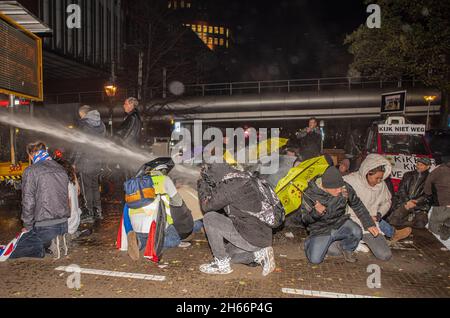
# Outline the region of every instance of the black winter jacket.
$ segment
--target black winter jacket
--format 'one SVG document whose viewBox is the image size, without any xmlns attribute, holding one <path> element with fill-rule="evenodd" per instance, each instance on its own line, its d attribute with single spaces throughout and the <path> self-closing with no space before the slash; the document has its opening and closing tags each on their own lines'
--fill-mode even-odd
<svg viewBox="0 0 450 318">
<path fill-rule="evenodd" d="M 393 210 L 397 209 L 403 205 L 410 200 L 418 200 L 418 204 L 414 210 L 415 212 L 424 211 L 429 212 L 431 205 L 431 198 L 425 194 L 424 190 L 425 186 L 425 182 L 429 174 L 429 170 L 423 173 L 419 173 L 418 171 L 412 171 L 405 173 L 400 183 L 398 192 L 394 195 Z"/>
<path fill-rule="evenodd" d="M 135 146 L 139 144 L 139 139 L 142 127 L 142 122 L 141 118 L 137 109 L 134 109 L 132 112 L 128 113 L 124 121 L 121 125 L 119 129 L 116 134 L 122 141 L 124 145 Z"/>
<path fill-rule="evenodd" d="M 251 184 L 251 179 L 237 178 L 222 182 L 223 177 L 229 173 L 235 173 L 238 175 L 240 172 L 233 169 L 226 164 L 213 164 L 209 170 L 202 173 L 202 178 L 198 182 L 198 191 L 202 212 L 207 213 L 213 211 L 220 212 L 222 209 L 228 217 L 232 220 L 233 224 L 238 232 L 246 241 L 255 246 L 263 248 L 272 246 L 272 229 L 260 220 L 244 211 L 259 212 L 262 208 L 259 194 L 257 189 Z"/>
<path fill-rule="evenodd" d="M 333 229 L 339 229 L 349 218 L 347 211 L 347 204 L 351 207 L 361 221 L 365 229 L 376 225 L 375 224 L 366 208 L 357 195 L 355 191 L 350 184 L 346 183 L 345 184 L 347 194 L 335 197 L 322 190 L 317 183 L 322 181 L 317 177 L 309 182 L 308 188 L 304 192 L 302 203 L 300 209 L 300 214 L 296 214 L 296 219 L 301 218 L 302 223 L 306 226 L 310 235 L 329 235 Z M 326 207 L 325 213 L 321 216 L 314 208 L 317 200 Z"/>
<path fill-rule="evenodd" d="M 315 157 L 320 156 L 321 150 L 321 135 L 319 129 L 315 129 L 314 131 L 307 133 L 306 131 L 302 131 L 299 136 L 300 142 L 300 154 L 303 160 L 307 160 Z"/>
<path fill-rule="evenodd" d="M 36 226 L 44 226 L 49 222 L 61 220 L 62 221 L 67 220 L 70 216 L 68 196 L 68 187 L 69 181 L 67 173 L 61 165 L 51 159 L 50 161 L 43 161 L 32 165 L 24 171 L 22 185 L 22 213 L 21 218 L 26 229 L 29 230 Z"/>
</svg>

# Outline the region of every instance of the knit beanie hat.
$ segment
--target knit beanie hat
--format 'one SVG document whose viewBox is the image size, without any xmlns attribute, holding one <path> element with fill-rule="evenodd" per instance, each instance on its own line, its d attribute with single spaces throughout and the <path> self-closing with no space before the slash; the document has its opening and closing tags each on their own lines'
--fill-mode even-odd
<svg viewBox="0 0 450 318">
<path fill-rule="evenodd" d="M 322 176 L 322 185 L 324 188 L 333 189 L 339 188 L 344 186 L 344 181 L 338 169 L 333 166 L 330 166 L 325 172 Z"/>
<path fill-rule="evenodd" d="M 422 157 L 418 159 L 417 162 L 423 163 L 424 165 L 431 166 L 431 159 L 426 157 Z"/>
</svg>

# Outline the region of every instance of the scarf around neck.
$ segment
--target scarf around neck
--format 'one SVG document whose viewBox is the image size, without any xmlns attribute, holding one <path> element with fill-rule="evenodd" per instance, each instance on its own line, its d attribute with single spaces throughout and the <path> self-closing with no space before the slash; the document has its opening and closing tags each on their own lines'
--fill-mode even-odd
<svg viewBox="0 0 450 318">
<path fill-rule="evenodd" d="M 35 164 L 39 162 L 44 161 L 52 160 L 50 156 L 46 150 L 41 150 L 33 156 L 33 164 Z"/>
</svg>

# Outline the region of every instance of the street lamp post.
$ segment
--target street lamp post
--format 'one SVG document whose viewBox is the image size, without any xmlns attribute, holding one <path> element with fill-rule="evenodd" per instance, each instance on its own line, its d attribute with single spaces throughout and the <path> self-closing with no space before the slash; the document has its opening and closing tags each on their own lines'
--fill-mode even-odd
<svg viewBox="0 0 450 318">
<path fill-rule="evenodd" d="M 110 108 L 110 118 L 109 120 L 110 130 L 111 138 L 113 135 L 113 117 L 114 99 L 115 95 L 116 97 L 117 90 L 117 86 L 116 86 L 113 84 L 108 84 L 104 87 L 106 95 L 109 97 L 110 105 L 109 110 Z"/>
<path fill-rule="evenodd" d="M 427 103 L 428 101 L 427 119 L 426 122 L 426 130 L 429 130 L 430 126 L 430 111 L 431 103 L 438 97 L 434 95 L 430 95 L 428 96 L 424 96 L 424 99 Z"/>
<path fill-rule="evenodd" d="M 325 121 L 323 120 L 321 120 L 319 126 L 320 126 L 321 136 L 321 153 L 323 154 L 324 143 L 325 133 L 324 134 Z"/>
</svg>

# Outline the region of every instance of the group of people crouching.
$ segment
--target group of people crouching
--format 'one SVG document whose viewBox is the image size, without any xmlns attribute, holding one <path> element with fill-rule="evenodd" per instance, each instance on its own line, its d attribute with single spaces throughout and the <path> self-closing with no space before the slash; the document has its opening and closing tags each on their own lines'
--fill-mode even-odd
<svg viewBox="0 0 450 318">
<path fill-rule="evenodd" d="M 331 166 L 322 174 L 311 180 L 302 195 L 302 203 L 299 209 L 290 216 L 289 224 L 306 228 L 308 235 L 303 246 L 307 259 L 314 264 L 321 264 L 327 256 L 343 256 L 347 262 L 357 262 L 354 252 L 372 252 L 377 259 L 387 261 L 392 258 L 391 245 L 410 236 L 413 228 L 423 229 L 430 223 L 430 228 L 439 228 L 439 234 L 444 241 L 448 239 L 450 212 L 448 198 L 450 164 L 443 164 L 432 173 L 429 172 L 432 163 L 429 158 L 418 158 L 415 171 L 408 172 L 404 176 L 397 193 L 393 195 L 386 181 L 390 176 L 392 171 L 391 163 L 381 155 L 371 153 L 362 163 L 358 171 L 343 176 L 338 168 Z M 209 165 L 208 177 L 203 177 L 198 183 L 199 198 L 204 215 L 204 226 L 214 258 L 214 262 L 200 266 L 200 271 L 211 274 L 227 274 L 233 271 L 230 264 L 263 265 L 263 276 L 268 274 L 276 268 L 272 246 L 272 229 L 249 213 L 261 210 L 258 191 L 244 178 L 238 178 L 239 172 L 226 164 Z M 238 176 L 225 182 L 221 181 L 225 175 L 234 173 Z M 436 210 L 429 222 L 429 210 L 433 204 Z"/>
<path fill-rule="evenodd" d="M 411 234 L 411 227 L 424 228 L 429 221 L 428 212 L 431 205 L 440 206 L 444 217 L 438 228 L 444 229 L 449 218 L 448 179 L 450 166 L 446 164 L 429 174 L 431 163 L 429 158 L 419 158 L 415 171 L 405 174 L 398 191 L 393 197 L 385 180 L 391 175 L 392 166 L 388 160 L 378 154 L 370 154 L 362 163 L 358 171 L 343 176 L 336 167 L 330 166 L 323 174 L 312 179 L 303 194 L 301 207 L 290 216 L 290 224 L 295 223 L 305 228 L 309 234 L 304 243 L 305 256 L 312 264 L 319 264 L 328 256 L 343 256 L 347 262 L 356 262 L 354 251 L 371 251 L 377 259 L 388 261 L 392 256 L 390 243 L 406 238 Z M 232 264 L 244 264 L 250 266 L 262 266 L 262 274 L 266 276 L 276 269 L 273 247 L 273 227 L 256 216 L 262 210 L 267 208 L 267 202 L 261 200 L 261 190 L 247 173 L 225 163 L 204 164 L 197 185 L 199 203 L 203 214 L 203 221 L 184 223 L 183 236 L 175 224 L 167 224 L 164 248 L 176 247 L 191 233 L 200 231 L 203 226 L 214 258 L 212 262 L 200 266 L 199 271 L 208 274 L 228 274 L 232 272 Z M 58 258 L 62 251 L 67 255 L 67 239 L 70 225 L 71 211 L 74 204 L 71 198 L 70 184 L 76 184 L 71 169 L 53 161 L 44 143 L 36 143 L 28 146 L 27 150 L 33 165 L 26 170 L 23 176 L 22 220 L 24 224 L 23 237 L 13 253 L 12 258 L 27 257 L 43 257 L 48 249 Z M 139 251 L 145 249 L 147 238 L 137 231 L 131 231 L 128 238 L 129 252 L 133 259 L 139 259 Z M 181 207 L 184 203 L 172 181 L 166 177 L 160 190 L 169 196 L 168 205 Z"/>
</svg>

